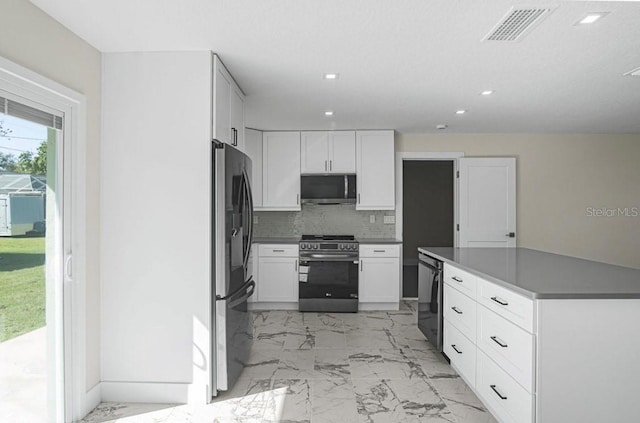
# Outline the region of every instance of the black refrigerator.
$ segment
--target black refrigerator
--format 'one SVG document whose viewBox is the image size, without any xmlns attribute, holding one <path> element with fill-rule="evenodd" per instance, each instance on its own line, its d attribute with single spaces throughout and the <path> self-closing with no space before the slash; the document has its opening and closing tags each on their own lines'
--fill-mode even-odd
<svg viewBox="0 0 640 423">
<path fill-rule="evenodd" d="M 248 266 L 253 234 L 253 204 L 251 186 L 251 159 L 234 147 L 214 140 L 212 151 L 212 256 L 211 264 L 212 288 L 214 295 L 212 299 L 212 350 L 213 364 L 211 374 L 212 395 L 231 389 L 241 373 L 248 360 L 252 345 L 253 335 L 253 324 L 248 308 L 247 300 L 252 296 L 256 285 Z"/>
</svg>

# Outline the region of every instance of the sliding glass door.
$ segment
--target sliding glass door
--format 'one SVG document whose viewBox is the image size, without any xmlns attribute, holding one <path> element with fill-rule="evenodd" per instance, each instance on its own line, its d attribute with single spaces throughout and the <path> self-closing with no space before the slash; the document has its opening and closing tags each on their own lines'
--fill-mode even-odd
<svg viewBox="0 0 640 423">
<path fill-rule="evenodd" d="M 63 176 L 62 113 L 0 89 L 0 416 L 7 421 L 23 422 L 56 422 L 65 420 L 64 315 L 64 230 Z"/>
</svg>

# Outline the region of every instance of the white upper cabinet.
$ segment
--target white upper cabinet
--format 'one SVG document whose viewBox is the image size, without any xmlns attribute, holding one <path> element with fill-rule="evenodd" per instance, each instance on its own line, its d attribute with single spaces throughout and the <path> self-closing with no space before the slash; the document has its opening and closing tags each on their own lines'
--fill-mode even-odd
<svg viewBox="0 0 640 423">
<path fill-rule="evenodd" d="M 305 174 L 310 173 L 328 173 L 328 161 L 329 151 L 328 132 L 301 132 L 301 173 Z"/>
<path fill-rule="evenodd" d="M 394 136 L 393 130 L 386 130 L 382 131 L 356 131 L 357 187 L 358 192 L 356 206 L 356 210 L 395 210 L 395 171 L 394 167 L 395 161 Z"/>
<path fill-rule="evenodd" d="M 310 131 L 312 132 L 301 132 L 301 173 L 305 174 L 350 173 L 355 173 L 356 169 L 355 131 Z"/>
<path fill-rule="evenodd" d="M 262 181 L 263 177 L 263 169 L 262 165 L 263 157 L 263 133 L 260 131 L 252 129 L 245 129 L 244 150 L 245 152 L 251 160 L 251 188 L 253 196 L 253 201 L 254 209 L 258 209 L 262 208 L 263 202 L 263 185 Z"/>
<path fill-rule="evenodd" d="M 341 131 L 337 132 L 331 132 L 329 136 L 329 173 L 356 173 L 356 144 L 355 140 L 356 138 L 355 131 Z"/>
<path fill-rule="evenodd" d="M 214 55 L 213 84 L 214 89 L 213 98 L 213 138 L 225 143 L 235 146 L 241 150 L 244 148 L 244 95 L 231 76 L 217 55 Z"/>
<path fill-rule="evenodd" d="M 263 172 L 263 196 L 262 200 L 263 209 L 274 210 L 284 210 L 297 211 L 301 210 L 300 201 L 300 132 L 263 132 L 263 160 L 262 164 Z"/>
<path fill-rule="evenodd" d="M 238 87 L 232 87 L 230 97 L 231 95 L 230 105 L 231 115 L 230 119 L 231 125 L 230 132 L 232 139 L 231 144 L 235 146 L 240 150 L 244 152 L 245 150 L 245 135 L 244 112 L 244 96 Z"/>
</svg>

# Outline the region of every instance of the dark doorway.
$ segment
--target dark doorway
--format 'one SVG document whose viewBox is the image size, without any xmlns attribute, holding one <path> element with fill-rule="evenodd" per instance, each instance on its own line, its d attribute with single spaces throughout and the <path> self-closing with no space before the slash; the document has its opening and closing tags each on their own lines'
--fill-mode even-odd
<svg viewBox="0 0 640 423">
<path fill-rule="evenodd" d="M 417 297 L 418 291 L 418 247 L 452 247 L 454 243 L 454 166 L 453 161 L 438 161 L 434 160 L 416 161 L 404 160 L 403 165 L 403 215 L 402 219 L 403 235 L 403 297 Z"/>
</svg>

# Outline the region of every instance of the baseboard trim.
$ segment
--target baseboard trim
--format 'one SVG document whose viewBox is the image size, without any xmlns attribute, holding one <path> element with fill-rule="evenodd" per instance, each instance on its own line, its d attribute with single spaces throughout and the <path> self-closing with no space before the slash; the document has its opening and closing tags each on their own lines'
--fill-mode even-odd
<svg viewBox="0 0 640 423">
<path fill-rule="evenodd" d="M 298 310 L 298 302 L 254 302 L 252 303 L 248 303 L 249 310 L 263 311 L 264 310 Z"/>
<path fill-rule="evenodd" d="M 393 302 L 391 303 L 359 303 L 359 311 L 395 311 L 399 310 L 399 302 Z"/>
<path fill-rule="evenodd" d="M 160 403 L 183 404 L 187 403 L 190 383 L 164 383 L 142 382 L 114 382 L 110 381 L 101 383 L 102 402 L 125 402 L 148 403 Z"/>
</svg>

